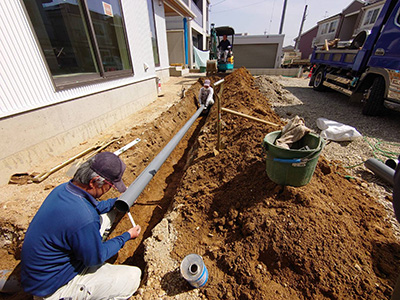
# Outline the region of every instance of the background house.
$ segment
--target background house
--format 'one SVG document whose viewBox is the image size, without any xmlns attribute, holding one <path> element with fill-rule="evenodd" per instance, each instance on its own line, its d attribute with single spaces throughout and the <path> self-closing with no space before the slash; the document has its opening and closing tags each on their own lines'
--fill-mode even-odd
<svg viewBox="0 0 400 300">
<path fill-rule="evenodd" d="M 317 34 L 318 30 L 318 26 L 315 26 L 310 29 L 301 35 L 300 41 L 299 41 L 298 45 L 298 49 L 301 54 L 301 59 L 309 59 L 313 50 L 313 41 Z M 297 42 L 297 38 L 293 41 Z"/>
<path fill-rule="evenodd" d="M 243 66 L 249 69 L 273 68 L 277 68 L 281 65 L 282 48 L 284 37 L 284 35 L 274 34 L 276 35 L 245 35 L 237 34 L 234 38 L 233 50 L 235 62 L 235 68 L 239 68 Z"/>
<path fill-rule="evenodd" d="M 356 23 L 360 13 L 360 11 L 365 4 L 364 2 L 357 0 L 358 1 L 354 1 L 342 11 L 342 17 L 339 25 L 338 34 L 335 36 L 338 38 L 342 41 L 348 41 L 352 39 L 354 34 L 354 29 L 356 25 Z"/>
<path fill-rule="evenodd" d="M 209 21 L 209 12 L 210 0 L 181 0 L 183 6 L 190 12 L 190 16 L 188 17 L 180 13 L 176 13 L 176 11 L 166 10 L 166 20 L 168 43 L 168 48 L 170 64 L 186 65 L 193 69 L 194 65 L 194 61 L 193 46 L 201 50 L 207 50 L 209 47 L 209 30 L 210 26 Z"/>
<path fill-rule="evenodd" d="M 338 38 L 342 44 L 351 41 L 359 32 L 364 31 L 369 32 L 372 28 L 385 2 L 384 0 L 369 1 L 365 2 L 359 0 L 355 0 L 350 5 L 343 9 L 341 13 L 338 14 L 325 19 L 318 22 L 318 32 L 312 44 L 314 46 L 322 46 L 326 40 L 330 41 Z"/>
<path fill-rule="evenodd" d="M 335 39 L 337 35 L 337 31 L 339 23 L 341 19 L 342 15 L 341 13 L 335 15 L 321 21 L 317 23 L 318 27 L 318 31 L 316 36 L 314 40 L 314 45 L 321 46 L 324 44 L 325 40 L 329 41 Z"/>
<path fill-rule="evenodd" d="M 354 29 L 353 36 L 356 36 L 359 32 L 364 31 L 365 31 L 369 32 L 372 28 L 376 21 L 383 6 L 385 2 L 385 0 L 379 0 L 375 1 L 369 1 L 365 6 L 361 8 L 357 19 L 355 23 Z"/>
<path fill-rule="evenodd" d="M 95 135 L 118 121 L 127 117 L 157 98 L 157 79 L 169 80 L 169 63 L 165 14 L 171 11 L 188 18 L 194 15 L 183 4 L 182 0 L 92 0 L 88 1 L 80 0 L 11 0 L 1 2 L 0 26 L 3 30 L 0 39 L 0 83 L 0 130 L 2 151 L 0 155 L 0 184 L 6 183 L 12 174 L 28 170 L 32 164 L 37 164 L 69 149 Z"/>
</svg>

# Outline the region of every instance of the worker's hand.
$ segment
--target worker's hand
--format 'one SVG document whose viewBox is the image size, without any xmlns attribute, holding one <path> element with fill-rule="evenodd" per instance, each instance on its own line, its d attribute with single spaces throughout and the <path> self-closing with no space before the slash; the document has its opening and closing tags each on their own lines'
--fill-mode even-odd
<svg viewBox="0 0 400 300">
<path fill-rule="evenodd" d="M 130 233 L 131 239 L 137 238 L 139 235 L 141 231 L 141 229 L 140 225 L 136 225 L 138 226 L 132 228 L 128 230 L 129 235 Z"/>
</svg>

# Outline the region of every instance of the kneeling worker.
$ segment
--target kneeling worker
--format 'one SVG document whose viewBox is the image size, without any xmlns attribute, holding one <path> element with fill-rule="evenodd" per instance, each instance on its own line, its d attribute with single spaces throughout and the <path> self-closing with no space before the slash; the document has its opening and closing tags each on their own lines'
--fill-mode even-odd
<svg viewBox="0 0 400 300">
<path fill-rule="evenodd" d="M 213 96 L 214 92 L 212 87 L 210 85 L 210 80 L 206 79 L 203 86 L 200 90 L 199 95 L 199 100 L 198 98 L 199 104 L 200 105 L 204 105 L 205 108 L 204 109 L 206 110 L 214 104 Z"/>
<path fill-rule="evenodd" d="M 120 192 L 124 192 L 126 187 L 121 179 L 126 167 L 120 158 L 111 152 L 102 152 L 80 166 L 72 180 L 57 187 L 48 195 L 33 219 L 26 233 L 22 249 L 21 270 L 21 282 L 25 291 L 34 295 L 34 299 L 129 299 L 140 285 L 141 270 L 137 267 L 124 265 L 113 265 L 104 262 L 119 252 L 128 240 L 138 237 L 141 230 L 140 226 L 133 227 L 123 234 L 103 242 L 102 237 L 105 230 L 110 228 L 116 212 L 113 208 L 117 198 L 113 198 L 103 201 L 97 200 L 111 188 L 115 188 Z"/>
</svg>

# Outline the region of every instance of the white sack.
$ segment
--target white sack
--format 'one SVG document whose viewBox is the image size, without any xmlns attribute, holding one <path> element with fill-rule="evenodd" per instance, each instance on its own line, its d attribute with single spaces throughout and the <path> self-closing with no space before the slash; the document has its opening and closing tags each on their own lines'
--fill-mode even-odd
<svg viewBox="0 0 400 300">
<path fill-rule="evenodd" d="M 336 141 L 351 141 L 357 138 L 362 136 L 355 128 L 335 121 L 329 120 L 325 118 L 318 118 L 316 121 L 318 128 L 322 130 L 320 134 L 324 139 Z"/>
</svg>

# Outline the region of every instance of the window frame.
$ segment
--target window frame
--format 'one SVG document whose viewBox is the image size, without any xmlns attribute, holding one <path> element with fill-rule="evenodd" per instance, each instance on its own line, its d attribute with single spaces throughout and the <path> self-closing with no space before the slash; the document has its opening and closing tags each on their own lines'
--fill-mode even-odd
<svg viewBox="0 0 400 300">
<path fill-rule="evenodd" d="M 338 20 L 335 20 L 329 23 L 329 28 L 327 33 L 331 33 L 336 32 L 337 28 Z"/>
<path fill-rule="evenodd" d="M 394 22 L 397 27 L 400 27 L 400 7 L 397 12 L 395 17 Z"/>
<path fill-rule="evenodd" d="M 78 87 L 105 82 L 117 79 L 130 77 L 134 75 L 133 65 L 126 28 L 125 19 L 121 0 L 117 0 L 120 6 L 123 32 L 126 43 L 126 49 L 128 54 L 128 58 L 131 68 L 126 70 L 119 70 L 110 72 L 106 72 L 102 63 L 100 51 L 96 38 L 94 27 L 90 14 L 89 5 L 87 4 L 87 0 L 77 0 L 82 2 L 84 10 L 83 21 L 88 28 L 89 34 L 89 40 L 95 54 L 95 62 L 100 72 L 93 74 L 72 74 L 64 76 L 54 77 L 49 66 L 43 49 L 35 29 L 28 11 L 23 0 L 19 0 L 22 6 L 31 31 L 33 34 L 35 41 L 52 83 L 55 91 L 60 91 L 68 89 L 72 89 Z"/>
<path fill-rule="evenodd" d="M 376 8 L 372 8 L 368 10 L 365 11 L 364 18 L 362 24 L 363 27 L 368 26 L 375 23 L 377 18 L 378 18 L 381 8 L 382 7 L 378 7 Z M 375 11 L 377 11 L 375 18 L 375 19 L 372 23 L 371 21 Z"/>
<path fill-rule="evenodd" d="M 324 35 L 328 33 L 329 23 L 330 22 L 325 22 L 327 23 L 322 24 L 321 29 L 321 33 L 319 34 Z"/>
<path fill-rule="evenodd" d="M 154 1 L 152 0 L 146 0 L 151 2 L 152 10 L 152 12 L 153 18 L 149 20 L 150 22 L 153 21 L 154 25 L 154 32 L 155 36 L 154 36 L 156 43 L 157 53 L 158 59 L 158 63 L 156 64 L 154 55 L 154 51 L 153 54 L 153 56 L 155 67 L 160 67 L 161 65 L 160 54 L 158 42 L 157 30 L 155 14 L 154 5 Z M 150 29 L 151 32 L 151 27 Z M 151 26 L 151 24 L 149 25 Z M 149 13 L 150 15 L 150 12 Z M 153 39 L 153 36 L 152 37 Z M 153 48 L 153 45 L 152 46 Z"/>
</svg>

